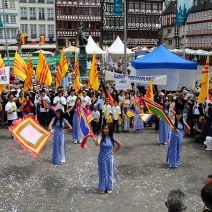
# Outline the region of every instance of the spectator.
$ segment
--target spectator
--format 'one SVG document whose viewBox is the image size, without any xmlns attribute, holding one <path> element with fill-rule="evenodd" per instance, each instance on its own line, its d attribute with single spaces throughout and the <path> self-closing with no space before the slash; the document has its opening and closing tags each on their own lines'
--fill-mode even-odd
<svg viewBox="0 0 212 212">
<path fill-rule="evenodd" d="M 53 103 L 57 109 L 61 109 L 64 113 L 66 105 L 66 100 L 64 96 L 63 97 L 63 93 L 62 90 L 58 90 L 58 96 L 55 96 L 53 102 Z"/>
<path fill-rule="evenodd" d="M 180 212 L 185 211 L 187 207 L 186 208 L 185 201 L 185 195 L 182 191 L 178 189 L 179 190 L 171 190 L 168 195 L 166 203 L 165 202 L 167 209 L 168 207 L 168 212 Z"/>
<path fill-rule="evenodd" d="M 208 176 L 205 181 L 205 185 L 212 185 L 212 175 L 208 175 Z"/>
<path fill-rule="evenodd" d="M 212 210 L 212 185 L 206 185 L 202 188 L 201 193 L 201 197 L 203 202 L 205 206 L 203 212 L 211 212 Z"/>
</svg>

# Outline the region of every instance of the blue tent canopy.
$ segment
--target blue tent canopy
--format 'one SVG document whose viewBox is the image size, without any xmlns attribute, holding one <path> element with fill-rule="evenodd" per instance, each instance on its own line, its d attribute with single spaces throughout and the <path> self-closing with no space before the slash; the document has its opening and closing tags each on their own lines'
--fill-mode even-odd
<svg viewBox="0 0 212 212">
<path fill-rule="evenodd" d="M 178 56 L 171 52 L 166 48 L 162 45 L 161 45 L 153 51 L 142 58 L 137 59 L 133 61 L 132 62 L 132 66 L 136 69 L 156 69 L 160 68 L 179 69 L 187 69 L 196 70 L 197 68 L 197 62 L 195 62 L 189 61 L 183 58 Z"/>
</svg>

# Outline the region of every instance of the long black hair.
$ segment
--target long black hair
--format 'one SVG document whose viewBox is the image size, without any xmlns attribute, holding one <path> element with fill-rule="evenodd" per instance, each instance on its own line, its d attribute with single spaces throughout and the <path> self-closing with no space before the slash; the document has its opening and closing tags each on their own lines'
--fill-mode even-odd
<svg viewBox="0 0 212 212">
<path fill-rule="evenodd" d="M 81 103 L 81 98 L 79 97 L 77 97 L 75 101 L 75 103 L 74 107 L 75 109 L 77 105 L 75 104 L 77 104 L 77 100 L 80 100 Z"/>
<path fill-rule="evenodd" d="M 56 113 L 60 113 L 60 119 L 56 118 L 58 117 L 56 115 L 53 125 L 54 127 L 59 119 L 60 122 L 60 128 L 64 127 L 62 126 L 64 115 L 64 113 L 62 109 L 58 109 L 57 108 Z"/>
<path fill-rule="evenodd" d="M 181 117 L 179 121 L 181 123 L 183 127 L 184 130 L 184 125 L 183 116 L 181 111 L 176 111 L 175 118 L 175 123 L 174 124 L 177 129 L 178 129 L 178 121 L 176 117 L 176 115 L 181 115 Z"/>
<path fill-rule="evenodd" d="M 109 132 L 108 136 L 111 140 L 114 147 L 114 140 L 113 133 L 113 129 L 111 125 L 107 123 L 105 123 L 104 125 L 103 123 L 102 130 L 102 141 L 105 142 L 106 142 L 106 138 L 105 140 L 106 137 L 103 131 L 105 127 L 108 127 L 109 131 Z"/>
<path fill-rule="evenodd" d="M 169 103 L 168 99 L 167 101 L 166 99 L 163 105 L 163 109 L 165 109 L 169 110 L 170 106 L 170 104 L 166 107 L 165 103 L 168 102 Z"/>
</svg>

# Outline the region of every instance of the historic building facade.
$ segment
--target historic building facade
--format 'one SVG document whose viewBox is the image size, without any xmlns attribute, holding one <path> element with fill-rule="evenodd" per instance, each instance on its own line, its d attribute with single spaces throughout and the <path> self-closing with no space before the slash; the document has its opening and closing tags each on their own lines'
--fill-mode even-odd
<svg viewBox="0 0 212 212">
<path fill-rule="evenodd" d="M 58 47 L 62 47 L 72 45 L 77 45 L 77 35 L 80 25 L 81 21 L 84 25 L 86 35 L 91 35 L 96 41 L 100 41 L 101 35 L 101 0 L 59 0 L 61 1 L 56 0 L 55 4 L 56 12 L 56 29 L 57 41 Z"/>
<path fill-rule="evenodd" d="M 185 43 L 186 48 L 211 50 L 212 48 L 212 0 L 194 0 L 194 2 L 184 30 L 184 27 L 179 27 L 175 26 L 176 12 L 176 1 L 171 1 L 166 8 L 163 13 L 162 18 L 162 30 L 161 28 L 162 36 L 162 43 L 166 45 L 170 49 L 178 48 L 182 48 Z M 184 35 L 186 35 L 185 42 L 184 40 Z"/>
<path fill-rule="evenodd" d="M 113 6 L 114 0 L 56 0 L 56 30 L 58 42 L 58 47 L 77 43 L 77 34 L 80 22 L 84 23 L 86 35 L 90 34 L 94 39 L 102 44 L 102 46 L 107 46 L 111 45 L 118 35 L 123 41 L 124 33 L 124 21 L 123 16 L 115 16 L 113 12 L 114 10 Z M 157 44 L 159 31 L 161 26 L 160 21 L 162 10 L 163 0 L 149 0 L 145 1 L 135 0 L 127 0 L 127 19 L 128 45 L 133 47 L 138 45 L 153 46 Z"/>
<path fill-rule="evenodd" d="M 210 0 L 201 1 L 199 0 L 194 0 L 194 4 L 187 22 L 187 47 L 190 48 L 195 49 L 199 49 L 212 50 L 212 1 Z"/>
</svg>

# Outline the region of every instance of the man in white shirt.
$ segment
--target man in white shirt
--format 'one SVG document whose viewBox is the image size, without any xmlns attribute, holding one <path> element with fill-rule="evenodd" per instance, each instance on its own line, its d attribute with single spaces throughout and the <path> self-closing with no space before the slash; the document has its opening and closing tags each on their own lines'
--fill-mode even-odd
<svg viewBox="0 0 212 212">
<path fill-rule="evenodd" d="M 112 108 L 113 123 L 113 126 L 114 132 L 119 133 L 119 121 L 118 123 L 121 113 L 120 105 L 119 107 L 117 100 L 116 102 L 115 100 L 114 105 Z"/>
<path fill-rule="evenodd" d="M 62 90 L 58 90 L 58 96 L 55 96 L 53 102 L 54 106 L 58 109 L 60 109 L 64 112 L 65 112 L 66 100 L 64 96 L 63 97 L 63 93 Z"/>
<path fill-rule="evenodd" d="M 13 121 L 17 119 L 18 119 L 17 112 L 17 108 L 16 104 L 14 100 L 14 96 L 12 95 L 10 95 L 9 98 L 9 100 L 5 106 L 5 110 L 7 114 L 7 118 L 9 126 L 11 126 Z"/>
<path fill-rule="evenodd" d="M 83 91 L 83 96 L 81 97 L 82 107 L 84 107 L 85 109 L 86 105 L 91 105 L 91 99 L 88 95 L 87 97 L 87 91 Z"/>
<path fill-rule="evenodd" d="M 70 94 L 71 95 L 67 97 L 67 109 L 69 109 L 73 107 L 74 107 L 76 99 L 77 99 L 77 96 L 75 96 L 74 91 L 75 90 L 71 90 Z M 72 125 L 73 121 L 74 110 L 73 109 L 69 112 L 68 116 L 70 117 L 67 117 L 70 124 Z"/>
<path fill-rule="evenodd" d="M 102 112 L 103 114 L 103 124 L 107 123 L 108 122 L 110 117 L 112 113 L 112 110 L 110 105 L 109 104 L 109 100 L 110 99 L 106 98 L 105 103 L 103 106 Z"/>
<path fill-rule="evenodd" d="M 98 135 L 99 131 L 99 128 L 98 123 L 99 125 L 100 112 L 98 111 L 96 106 L 93 106 L 93 110 L 91 114 L 92 115 L 94 119 L 91 124 L 92 124 L 94 134 L 97 135 Z"/>
</svg>

